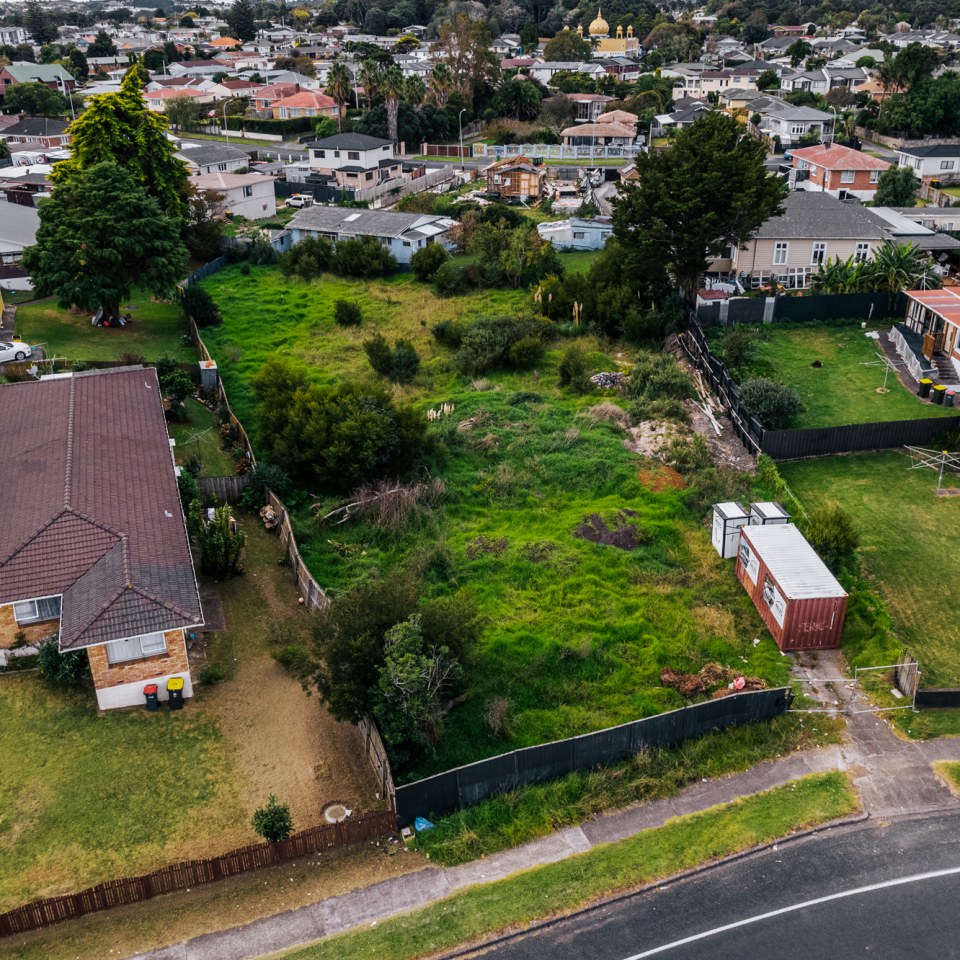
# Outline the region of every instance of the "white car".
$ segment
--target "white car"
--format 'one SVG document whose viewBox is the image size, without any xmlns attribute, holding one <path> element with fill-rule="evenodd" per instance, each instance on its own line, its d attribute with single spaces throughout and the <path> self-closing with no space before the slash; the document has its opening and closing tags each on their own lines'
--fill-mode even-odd
<svg viewBox="0 0 960 960">
<path fill-rule="evenodd" d="M 314 200 L 313 195 L 300 193 L 291 195 L 286 201 L 286 206 L 300 208 L 311 205 L 313 204 Z"/>
<path fill-rule="evenodd" d="M 0 341 L 0 362 L 13 361 L 21 361 L 31 356 L 31 347 L 26 343 L 19 341 Z"/>
</svg>

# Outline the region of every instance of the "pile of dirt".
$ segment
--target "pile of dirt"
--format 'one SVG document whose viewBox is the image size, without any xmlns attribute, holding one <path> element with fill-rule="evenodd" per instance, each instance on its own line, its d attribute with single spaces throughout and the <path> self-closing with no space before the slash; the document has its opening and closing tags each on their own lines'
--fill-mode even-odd
<svg viewBox="0 0 960 960">
<path fill-rule="evenodd" d="M 573 536 L 594 543 L 629 550 L 635 549 L 645 542 L 644 537 L 630 521 L 630 518 L 638 516 L 635 511 L 624 508 L 611 518 L 610 523 L 615 526 L 608 526 L 607 522 L 598 513 L 587 516 L 573 532 Z"/>
<path fill-rule="evenodd" d="M 482 535 L 468 544 L 465 551 L 469 559 L 473 559 L 482 554 L 489 554 L 494 556 L 498 556 L 506 550 L 509 542 L 507 538 L 489 539 Z"/>
<path fill-rule="evenodd" d="M 734 693 L 766 689 L 768 685 L 764 679 L 757 677 L 744 677 L 738 671 L 725 667 L 718 663 L 707 663 L 698 673 L 680 673 L 667 666 L 660 673 L 661 683 L 678 691 L 684 698 L 689 699 L 713 691 L 711 695 L 714 699 Z"/>
<path fill-rule="evenodd" d="M 628 438 L 624 440 L 624 446 L 633 452 L 648 456 L 656 457 L 665 452 L 680 434 L 680 428 L 678 424 L 667 421 L 652 420 L 643 421 L 636 426 L 627 430 Z"/>
<path fill-rule="evenodd" d="M 638 472 L 638 479 L 646 487 L 653 492 L 661 492 L 667 489 L 683 489 L 686 485 L 685 479 L 671 466 L 652 463 Z"/>
</svg>

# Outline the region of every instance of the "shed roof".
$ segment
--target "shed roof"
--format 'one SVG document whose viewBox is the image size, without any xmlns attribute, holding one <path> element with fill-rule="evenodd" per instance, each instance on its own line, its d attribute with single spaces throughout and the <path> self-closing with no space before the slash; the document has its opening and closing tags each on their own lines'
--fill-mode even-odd
<svg viewBox="0 0 960 960">
<path fill-rule="evenodd" d="M 741 534 L 752 546 L 771 574 L 786 597 L 794 600 L 815 598 L 844 597 L 847 593 L 794 524 L 742 526 Z"/>
</svg>

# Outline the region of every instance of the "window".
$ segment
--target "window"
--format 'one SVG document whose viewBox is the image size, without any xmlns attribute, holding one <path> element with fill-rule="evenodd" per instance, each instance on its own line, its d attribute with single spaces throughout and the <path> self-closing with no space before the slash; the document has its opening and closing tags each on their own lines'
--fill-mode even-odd
<svg viewBox="0 0 960 960">
<path fill-rule="evenodd" d="M 850 184 L 855 182 L 855 171 L 851 170 L 842 170 L 841 175 L 840 182 L 844 184 Z"/>
<path fill-rule="evenodd" d="M 880 175 L 880 171 L 876 170 L 870 172 L 869 182 L 872 184 L 877 184 L 879 180 Z"/>
<path fill-rule="evenodd" d="M 806 125 L 801 123 L 802 124 L 792 124 L 790 133 L 795 136 L 803 136 L 806 132 Z"/>
<path fill-rule="evenodd" d="M 810 167 L 810 173 L 811 177 L 816 177 L 818 171 L 818 167 L 813 163 Z"/>
<path fill-rule="evenodd" d="M 870 250 L 870 244 L 867 242 L 858 242 L 856 246 L 856 250 L 854 258 L 855 262 L 864 262 L 868 259 Z"/>
<path fill-rule="evenodd" d="M 369 171 L 365 173 L 365 178 L 368 182 L 369 181 L 373 179 L 373 173 Z"/>
<path fill-rule="evenodd" d="M 253 187 L 248 185 L 243 187 L 243 193 L 244 197 L 253 197 Z"/>
<path fill-rule="evenodd" d="M 355 151 L 348 151 L 347 156 L 348 160 L 359 160 L 360 156 L 359 152 Z"/>
<path fill-rule="evenodd" d="M 780 241 L 782 242 L 776 242 L 775 247 L 773 262 L 776 265 L 781 265 L 786 264 L 788 256 L 789 243 Z"/>
<path fill-rule="evenodd" d="M 166 644 L 163 632 L 157 632 L 105 644 L 108 663 L 115 664 L 140 659 L 151 656 L 163 654 L 166 652 Z"/>
<path fill-rule="evenodd" d="M 940 162 L 940 170 L 954 170 L 954 161 L 950 160 L 945 160 Z"/>
<path fill-rule="evenodd" d="M 408 241 L 403 241 L 402 243 L 403 247 L 410 247 L 411 245 L 412 244 Z"/>
<path fill-rule="evenodd" d="M 312 153 L 314 153 L 314 159 L 320 159 L 325 158 L 326 154 L 326 150 L 316 150 Z"/>
<path fill-rule="evenodd" d="M 218 164 L 218 170 L 223 171 L 223 172 L 227 171 L 227 164 L 226 162 L 222 162 Z"/>
<path fill-rule="evenodd" d="M 824 263 L 826 255 L 827 244 L 824 242 L 815 242 L 812 248 L 811 265 L 819 265 Z"/>
<path fill-rule="evenodd" d="M 30 600 L 14 604 L 14 616 L 18 624 L 25 624 L 50 620 L 59 618 L 61 610 L 61 599 L 57 596 Z"/>
<path fill-rule="evenodd" d="M 573 231 L 573 239 L 585 239 L 585 231 Z"/>
</svg>

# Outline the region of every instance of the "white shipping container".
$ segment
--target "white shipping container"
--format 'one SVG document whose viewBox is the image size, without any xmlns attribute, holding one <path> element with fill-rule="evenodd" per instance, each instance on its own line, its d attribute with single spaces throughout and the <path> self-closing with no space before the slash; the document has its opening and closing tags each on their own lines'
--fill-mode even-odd
<svg viewBox="0 0 960 960">
<path fill-rule="evenodd" d="M 713 507 L 712 542 L 719 555 L 724 558 L 735 558 L 737 555 L 740 527 L 750 522 L 750 513 L 744 506 L 736 502 L 717 503 Z"/>
<path fill-rule="evenodd" d="M 787 524 L 791 518 L 780 504 L 772 502 L 757 502 L 751 504 L 750 517 L 750 525 Z"/>
</svg>

